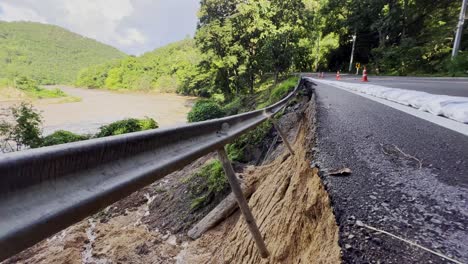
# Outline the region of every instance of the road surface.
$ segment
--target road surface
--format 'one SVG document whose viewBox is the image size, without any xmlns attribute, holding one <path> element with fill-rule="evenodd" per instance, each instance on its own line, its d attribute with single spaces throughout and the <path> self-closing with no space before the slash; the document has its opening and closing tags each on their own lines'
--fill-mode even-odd
<svg viewBox="0 0 468 264">
<path fill-rule="evenodd" d="M 324 182 L 331 196 L 337 221 L 340 226 L 340 239 L 345 263 L 450 263 L 449 261 L 386 235 L 377 233 L 361 226 L 361 222 L 411 241 L 464 263 L 468 262 L 468 137 L 464 135 L 353 93 L 320 83 L 316 89 L 317 111 L 317 133 L 316 162 L 323 171 Z M 451 95 L 468 96 L 468 80 L 449 80 L 398 78 L 393 79 L 389 77 L 374 82 L 379 85 Z M 349 167 L 353 171 L 350 176 L 327 176 L 327 170 Z"/>
</svg>

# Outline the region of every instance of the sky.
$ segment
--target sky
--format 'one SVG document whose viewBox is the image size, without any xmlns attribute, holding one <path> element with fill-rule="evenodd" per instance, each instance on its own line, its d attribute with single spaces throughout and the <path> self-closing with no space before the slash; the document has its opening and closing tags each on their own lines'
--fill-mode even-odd
<svg viewBox="0 0 468 264">
<path fill-rule="evenodd" d="M 138 55 L 169 43 L 183 39 L 187 36 L 193 36 L 196 28 L 197 19 L 196 15 L 199 7 L 199 0 L 39 0 L 0 0 L 0 21 L 31 21 L 57 25 L 65 28 L 71 31 L 113 46 L 129 54 Z"/>
</svg>

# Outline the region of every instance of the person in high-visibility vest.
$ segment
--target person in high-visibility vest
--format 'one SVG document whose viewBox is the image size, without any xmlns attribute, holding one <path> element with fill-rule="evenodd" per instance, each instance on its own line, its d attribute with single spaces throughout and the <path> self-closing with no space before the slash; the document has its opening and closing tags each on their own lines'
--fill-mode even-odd
<svg viewBox="0 0 468 264">
<path fill-rule="evenodd" d="M 361 81 L 364 82 L 368 82 L 367 71 L 366 67 L 364 65 L 362 79 Z"/>
</svg>

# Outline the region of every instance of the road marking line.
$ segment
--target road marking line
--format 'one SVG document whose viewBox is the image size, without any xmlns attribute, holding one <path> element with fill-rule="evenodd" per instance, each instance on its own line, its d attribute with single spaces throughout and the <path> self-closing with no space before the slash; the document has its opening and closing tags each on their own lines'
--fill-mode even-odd
<svg viewBox="0 0 468 264">
<path fill-rule="evenodd" d="M 436 116 L 427 112 L 424 112 L 417 109 L 394 102 L 379 98 L 368 95 L 343 88 L 335 86 L 331 84 L 326 84 L 318 83 L 319 86 L 322 85 L 330 86 L 336 88 L 364 97 L 371 100 L 385 105 L 406 113 L 419 118 L 451 130 L 462 134 L 468 137 L 468 124 L 461 123 L 444 117 Z"/>
</svg>

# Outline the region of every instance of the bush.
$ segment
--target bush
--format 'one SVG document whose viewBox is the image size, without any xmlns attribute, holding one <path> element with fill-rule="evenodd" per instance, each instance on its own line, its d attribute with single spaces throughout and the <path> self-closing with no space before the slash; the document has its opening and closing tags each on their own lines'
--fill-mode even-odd
<svg viewBox="0 0 468 264">
<path fill-rule="evenodd" d="M 15 81 L 15 87 L 21 90 L 26 91 L 31 91 L 38 90 L 39 88 L 37 84 L 34 80 L 27 78 L 29 77 L 22 76 L 20 77 L 18 77 Z"/>
<path fill-rule="evenodd" d="M 468 74 L 468 53 L 465 54 L 461 52 L 452 60 L 451 57 L 446 64 L 447 71 L 453 76 L 460 75 L 464 75 Z"/>
<path fill-rule="evenodd" d="M 191 110 L 188 114 L 188 121 L 191 122 L 197 122 L 212 119 L 224 117 L 226 115 L 224 111 L 220 105 L 213 101 L 209 100 L 198 100 L 194 105 Z"/>
<path fill-rule="evenodd" d="M 275 86 L 274 86 L 271 92 L 267 98 L 263 97 L 257 101 L 263 102 L 257 105 L 257 109 L 260 109 L 266 107 L 279 101 L 285 97 L 289 92 L 293 90 L 296 85 L 298 81 L 298 77 L 291 77 L 279 83 Z"/>
<path fill-rule="evenodd" d="M 89 136 L 75 134 L 71 132 L 62 130 L 58 130 L 60 131 L 55 131 L 54 133 L 43 138 L 42 141 L 41 147 L 49 146 L 68 143 L 73 142 L 85 140 L 89 139 Z"/>
<path fill-rule="evenodd" d="M 227 191 L 229 186 L 221 162 L 217 160 L 213 160 L 207 164 L 202 167 L 188 179 L 189 181 L 189 188 L 192 199 L 191 209 L 197 209 L 209 203 L 218 195 Z"/>
<path fill-rule="evenodd" d="M 269 121 L 266 121 L 261 124 L 251 131 L 243 135 L 237 139 L 233 143 L 226 145 L 228 155 L 231 160 L 239 162 L 249 162 L 250 158 L 246 155 L 250 149 L 252 149 L 261 144 L 263 139 L 267 136 L 273 124 Z"/>
<path fill-rule="evenodd" d="M 0 78 L 0 88 L 8 87 L 12 86 L 12 82 L 9 79 L 5 78 Z"/>
<path fill-rule="evenodd" d="M 223 110 L 227 116 L 234 115 L 240 113 L 243 106 L 242 104 L 243 100 L 242 101 L 241 97 L 236 97 L 234 100 L 224 106 Z"/>
<path fill-rule="evenodd" d="M 296 85 L 298 81 L 298 77 L 291 77 L 279 83 L 272 91 L 270 96 L 269 103 L 272 104 L 277 102 L 284 98 L 287 94 L 293 90 Z"/>
<path fill-rule="evenodd" d="M 34 91 L 29 92 L 29 95 L 35 98 L 41 99 L 46 98 L 55 98 L 64 97 L 68 96 L 61 90 L 56 88 L 51 90 L 38 88 L 37 90 L 32 90 Z"/>
<path fill-rule="evenodd" d="M 108 125 L 102 126 L 99 131 L 96 135 L 96 137 L 103 137 L 122 134 L 135 132 L 152 129 L 159 128 L 158 124 L 155 120 L 151 118 L 138 119 L 132 118 L 128 118 L 130 119 L 126 119 L 114 122 Z"/>
<path fill-rule="evenodd" d="M 32 148 L 39 147 L 41 144 L 41 132 L 42 118 L 40 114 L 35 110 L 31 104 L 25 103 L 23 102 L 18 106 L 10 108 L 14 122 L 10 123 L 3 121 L 0 122 L 0 137 L 2 141 L 2 151 L 14 151 L 13 146 L 8 142 L 13 142 L 18 150 L 28 146 Z M 10 146 L 10 149 L 6 150 L 6 145 Z"/>
<path fill-rule="evenodd" d="M 151 118 L 145 118 L 143 119 L 139 119 L 138 122 L 140 127 L 142 131 L 145 130 L 154 129 L 159 127 L 158 123 L 155 120 Z"/>
<path fill-rule="evenodd" d="M 15 81 L 15 87 L 25 92 L 30 96 L 34 98 L 40 99 L 45 98 L 56 98 L 68 96 L 61 90 L 59 89 L 52 89 L 52 90 L 40 88 L 35 80 L 30 79 L 27 77 L 22 76 L 22 77 L 17 78 Z"/>
</svg>

